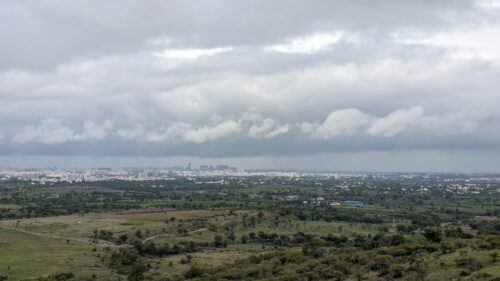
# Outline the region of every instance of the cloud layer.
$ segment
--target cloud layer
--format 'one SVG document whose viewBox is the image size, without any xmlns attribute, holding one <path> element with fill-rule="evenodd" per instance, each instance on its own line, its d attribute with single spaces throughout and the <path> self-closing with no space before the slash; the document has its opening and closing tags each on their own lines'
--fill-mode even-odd
<svg viewBox="0 0 500 281">
<path fill-rule="evenodd" d="M 87 155 L 138 156 L 249 157 L 307 155 L 335 152 L 451 149 L 482 150 L 500 147 L 500 115 L 497 108 L 500 103 L 500 21 L 500 8 L 495 1 L 413 1 L 389 0 L 380 5 L 368 0 L 350 1 L 237 1 L 219 0 L 202 3 L 198 1 L 151 1 L 146 5 L 126 0 L 119 3 L 96 1 L 66 1 L 53 0 L 44 2 L 8 1 L 0 3 L 0 41 L 0 155 Z"/>
</svg>

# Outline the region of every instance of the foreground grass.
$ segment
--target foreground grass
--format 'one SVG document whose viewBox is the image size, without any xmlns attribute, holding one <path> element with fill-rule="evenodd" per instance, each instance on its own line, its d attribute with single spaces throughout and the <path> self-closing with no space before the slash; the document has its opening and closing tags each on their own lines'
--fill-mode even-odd
<svg viewBox="0 0 500 281">
<path fill-rule="evenodd" d="M 223 210 L 169 210 L 156 209 L 154 210 L 134 210 L 117 212 L 99 213 L 92 213 L 81 216 L 77 215 L 47 217 L 16 220 L 8 220 L 0 221 L 0 226 L 13 227 L 19 227 L 23 229 L 35 232 L 71 237 L 75 237 L 88 238 L 92 236 L 95 229 L 100 229 L 110 231 L 117 234 L 121 234 L 126 233 L 131 235 L 138 229 L 151 231 L 151 235 L 158 234 L 163 231 L 175 233 L 178 222 L 189 220 L 207 220 L 224 214 Z M 165 222 L 175 217 L 175 223 L 167 223 Z"/>
<path fill-rule="evenodd" d="M 98 253 L 91 250 L 96 246 L 79 243 L 68 243 L 64 240 L 30 235 L 11 230 L 0 229 L 0 274 L 8 276 L 8 280 L 21 280 L 43 276 L 58 272 L 73 272 L 77 278 L 89 278 L 93 275 L 101 280 L 115 280 L 119 277 L 108 269 L 99 265 Z"/>
<path fill-rule="evenodd" d="M 151 269 L 147 276 L 154 278 L 175 278 L 181 278 L 189 268 L 193 265 L 204 267 L 209 267 L 229 265 L 235 262 L 249 257 L 253 253 L 234 249 L 208 249 L 206 250 L 189 254 L 192 259 L 188 264 L 183 262 L 186 258 L 186 254 L 177 255 L 154 259 L 149 259 L 148 261 L 151 265 Z"/>
</svg>

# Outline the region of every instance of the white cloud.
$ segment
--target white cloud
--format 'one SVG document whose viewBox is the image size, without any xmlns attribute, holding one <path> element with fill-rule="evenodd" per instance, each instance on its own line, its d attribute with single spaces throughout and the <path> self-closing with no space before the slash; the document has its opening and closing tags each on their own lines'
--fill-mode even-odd
<svg viewBox="0 0 500 281">
<path fill-rule="evenodd" d="M 212 56 L 230 51 L 233 49 L 230 47 L 217 47 L 219 48 L 199 49 L 168 49 L 158 53 L 156 55 L 164 58 L 175 59 L 188 60 L 192 60 L 197 59 L 204 56 Z"/>
<path fill-rule="evenodd" d="M 40 125 L 36 127 L 32 126 L 27 127 L 27 128 L 13 137 L 13 141 L 20 143 L 37 142 L 48 144 L 59 144 L 64 143 L 74 138 L 75 132 L 70 128 L 62 125 L 61 121 L 57 119 L 45 119 Z"/>
<path fill-rule="evenodd" d="M 378 117 L 361 111 L 357 109 L 345 109 L 331 112 L 323 123 L 316 123 L 302 122 L 297 126 L 303 134 L 314 139 L 323 139 L 327 140 L 342 136 L 352 136 L 358 134 L 361 136 L 366 134 L 375 137 L 383 137 L 390 138 L 410 130 L 421 130 L 442 135 L 466 134 L 474 132 L 478 128 L 480 120 L 491 117 L 489 114 L 467 116 L 462 113 L 450 112 L 443 114 L 425 115 L 424 110 L 420 105 L 408 108 L 400 109 L 394 111 L 383 117 Z"/>
<path fill-rule="evenodd" d="M 449 113 L 432 115 L 423 117 L 420 123 L 420 127 L 423 129 L 432 131 L 442 135 L 447 134 L 451 135 L 454 134 L 462 134 L 471 133 L 477 130 L 479 126 L 479 122 L 483 119 L 488 119 L 486 118 L 492 117 L 488 114 L 482 116 L 475 114 L 470 115 L 459 112 L 451 112 Z"/>
<path fill-rule="evenodd" d="M 401 30 L 393 34 L 394 41 L 402 44 L 430 46 L 445 49 L 452 58 L 459 59 L 464 59 L 479 58 L 489 60 L 500 60 L 500 27 L 496 26 L 485 26 L 481 25 L 477 26 L 462 27 L 457 29 L 432 33 L 430 34 L 415 30 Z"/>
<path fill-rule="evenodd" d="M 58 119 L 48 118 L 50 119 L 43 120 L 39 126 L 28 126 L 22 131 L 14 135 L 12 139 L 15 142 L 22 143 L 37 142 L 47 144 L 60 144 L 73 141 L 102 140 L 109 136 L 110 131 L 113 127 L 113 123 L 111 121 L 107 120 L 100 124 L 93 121 L 85 121 L 81 133 L 77 133 L 69 127 L 64 125 L 62 121 Z"/>
<path fill-rule="evenodd" d="M 493 9 L 500 9 L 500 1 L 496 0 L 476 0 L 475 3 L 475 4 L 479 7 L 486 10 Z"/>
<path fill-rule="evenodd" d="M 351 136 L 358 132 L 370 122 L 371 116 L 356 109 L 351 108 L 335 111 L 329 114 L 325 121 L 321 124 L 316 125 L 305 123 L 301 126 L 303 130 L 312 132 L 310 137 L 324 139 L 332 139 L 341 136 Z"/>
<path fill-rule="evenodd" d="M 200 128 L 191 130 L 186 132 L 183 136 L 184 140 L 188 142 L 201 143 L 205 142 L 233 136 L 237 135 L 241 129 L 240 124 L 234 121 L 229 120 L 212 127 L 205 126 Z"/>
<path fill-rule="evenodd" d="M 424 111 L 422 107 L 418 106 L 410 108 L 397 110 L 382 118 L 377 119 L 370 127 L 367 133 L 373 136 L 377 136 L 392 137 L 400 133 L 413 126 L 418 126 L 421 120 L 424 115 Z"/>
<path fill-rule="evenodd" d="M 162 36 L 158 37 L 157 37 L 147 40 L 147 44 L 153 46 L 158 46 L 162 47 L 163 46 L 167 46 L 171 44 L 172 43 L 172 39 L 168 37 Z"/>
<path fill-rule="evenodd" d="M 115 131 L 114 135 L 122 139 L 127 140 L 135 140 L 151 142 L 159 142 L 171 140 L 181 137 L 186 133 L 193 130 L 193 126 L 189 124 L 181 122 L 180 122 L 169 125 L 171 126 L 161 126 L 157 128 L 153 128 L 147 129 L 141 124 L 137 124 L 128 128 L 120 128 Z"/>
<path fill-rule="evenodd" d="M 290 131 L 290 125 L 286 124 L 287 125 L 280 125 L 275 121 L 269 118 L 267 118 L 258 124 L 254 124 L 249 128 L 248 133 L 249 137 L 254 138 L 273 138 L 286 133 Z"/>
<path fill-rule="evenodd" d="M 334 33 L 317 33 L 310 35 L 296 38 L 292 40 L 285 44 L 281 44 L 273 45 L 266 47 L 265 49 L 283 53 L 289 53 L 310 54 L 327 49 L 327 48 L 336 43 L 337 43 L 344 33 L 340 32 Z"/>
<path fill-rule="evenodd" d="M 381 118 L 375 118 L 371 126 L 368 128 L 367 133 L 372 136 L 391 137 L 411 129 L 421 130 L 440 135 L 445 135 L 466 134 L 474 132 L 478 129 L 480 120 L 481 121 L 495 116 L 488 113 L 477 114 L 477 113 L 468 114 L 461 112 L 450 112 L 438 114 L 426 115 L 423 108 L 419 106 L 397 110 Z"/>
<path fill-rule="evenodd" d="M 253 139 L 270 139 L 293 132 L 298 133 L 310 139 L 331 140 L 339 137 L 366 136 L 390 138 L 411 130 L 417 130 L 438 135 L 445 135 L 468 134 L 478 130 L 481 120 L 499 117 L 488 113 L 474 114 L 465 114 L 461 112 L 450 112 L 442 114 L 425 115 L 424 110 L 420 105 L 408 108 L 398 109 L 382 117 L 372 115 L 354 108 L 342 109 L 331 112 L 323 122 L 299 122 L 294 125 L 280 123 L 269 117 L 263 117 L 259 114 L 251 111 L 243 113 L 237 121 L 225 120 L 221 117 L 210 118 L 205 124 L 217 124 L 215 125 L 191 124 L 183 122 L 177 122 L 166 125 L 154 126 L 137 123 L 133 126 L 117 128 L 109 119 L 103 122 L 85 121 L 80 132 L 76 131 L 65 125 L 58 119 L 46 119 L 37 126 L 29 126 L 12 137 L 12 142 L 23 143 L 36 142 L 46 144 L 60 144 L 68 142 L 80 142 L 92 140 L 101 140 L 115 137 L 120 139 L 144 142 L 159 142 L 172 141 L 188 143 L 202 143 L 218 140 L 226 140 L 245 137 Z M 0 141 L 4 137 L 0 133 Z"/>
<path fill-rule="evenodd" d="M 85 122 L 83 126 L 83 130 L 81 134 L 75 135 L 74 139 L 77 140 L 100 140 L 106 138 L 113 127 L 113 122 L 109 121 L 111 120 L 107 120 L 100 124 L 99 124 L 93 121 L 85 121 Z"/>
<path fill-rule="evenodd" d="M 159 130 L 153 130 L 151 131 L 146 133 L 145 138 L 146 141 L 155 142 L 159 142 L 167 140 L 171 140 L 180 137 L 194 129 L 193 128 L 190 124 L 180 122 L 172 125 L 166 128 L 162 128 Z"/>
<path fill-rule="evenodd" d="M 115 136 L 127 140 L 136 140 L 150 142 L 159 142 L 173 140 L 183 140 L 187 142 L 200 143 L 224 138 L 235 137 L 241 130 L 240 123 L 231 120 L 224 121 L 214 126 L 202 126 L 196 127 L 190 124 L 182 122 L 174 123 L 168 126 L 161 126 L 158 128 L 145 129 L 143 125 L 136 125 L 129 128 L 123 128 L 117 129 L 114 133 Z"/>
<path fill-rule="evenodd" d="M 145 131 L 144 133 L 144 128 L 141 126 L 136 125 L 136 126 L 129 128 L 120 128 L 115 131 L 114 134 L 119 137 L 126 140 L 137 139 L 144 137 Z"/>
</svg>

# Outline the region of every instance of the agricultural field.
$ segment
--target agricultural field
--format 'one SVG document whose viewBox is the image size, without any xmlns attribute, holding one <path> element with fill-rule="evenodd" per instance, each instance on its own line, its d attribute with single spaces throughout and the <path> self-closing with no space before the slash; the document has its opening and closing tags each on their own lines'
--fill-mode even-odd
<svg viewBox="0 0 500 281">
<path fill-rule="evenodd" d="M 23 280 L 33 278 L 39 276 L 48 276 L 53 273 L 62 272 L 72 272 L 82 278 L 91 278 L 92 276 L 104 280 L 116 280 L 117 276 L 110 269 L 100 266 L 100 262 L 96 252 L 92 249 L 97 248 L 102 251 L 102 246 L 70 241 L 69 243 L 64 239 L 57 239 L 24 233 L 15 230 L 7 229 L 0 229 L 0 272 L 10 280 Z"/>
</svg>

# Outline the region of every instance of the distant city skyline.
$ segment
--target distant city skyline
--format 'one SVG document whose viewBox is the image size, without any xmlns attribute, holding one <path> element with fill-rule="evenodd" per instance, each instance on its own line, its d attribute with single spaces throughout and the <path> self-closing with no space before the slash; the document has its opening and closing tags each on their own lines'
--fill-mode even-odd
<svg viewBox="0 0 500 281">
<path fill-rule="evenodd" d="M 426 172 L 449 173 L 500 173 L 496 161 L 497 154 L 484 151 L 449 152 L 442 154 L 438 151 L 428 152 L 395 152 L 389 160 L 384 158 L 385 153 L 372 152 L 358 155 L 348 154 L 325 154 L 306 157 L 300 156 L 296 158 L 290 157 L 276 157 L 222 158 L 172 157 L 165 158 L 161 157 L 100 157 L 78 156 L 71 157 L 61 156 L 16 156 L 12 157 L 0 156 L 0 167 L 27 168 L 41 168 L 57 166 L 63 168 L 87 168 L 110 167 L 115 169 L 126 167 L 154 167 L 185 166 L 190 162 L 194 168 L 201 165 L 220 164 L 228 165 L 243 169 L 321 171 L 356 172 Z M 461 162 L 464 158 L 469 160 L 466 166 Z M 409 158 L 415 161 L 411 164 L 407 163 Z M 377 166 L 372 165 L 379 161 Z"/>
</svg>

